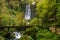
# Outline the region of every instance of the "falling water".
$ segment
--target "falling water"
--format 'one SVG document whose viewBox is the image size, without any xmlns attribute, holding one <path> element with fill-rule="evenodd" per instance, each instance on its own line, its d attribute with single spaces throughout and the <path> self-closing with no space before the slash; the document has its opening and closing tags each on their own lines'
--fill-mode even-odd
<svg viewBox="0 0 60 40">
<path fill-rule="evenodd" d="M 15 39 L 13 40 L 17 40 L 21 38 L 22 34 L 19 32 L 14 32 L 15 36 Z"/>
<path fill-rule="evenodd" d="M 26 20 L 30 20 L 31 18 L 31 11 L 29 3 L 27 6 L 26 4 L 26 8 L 25 17 Z"/>
<path fill-rule="evenodd" d="M 25 20 L 30 20 L 31 18 L 31 11 L 29 3 L 28 5 L 26 5 L 25 17 Z M 28 24 L 29 24 L 29 22 L 25 22 Z"/>
</svg>

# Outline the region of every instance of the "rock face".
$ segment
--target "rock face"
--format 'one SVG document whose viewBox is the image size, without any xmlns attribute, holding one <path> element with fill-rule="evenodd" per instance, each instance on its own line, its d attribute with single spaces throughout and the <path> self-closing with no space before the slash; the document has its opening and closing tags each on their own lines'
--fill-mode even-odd
<svg viewBox="0 0 60 40">
<path fill-rule="evenodd" d="M 55 32 L 55 27 L 49 27 L 49 31 L 50 30 L 53 32 Z"/>
<path fill-rule="evenodd" d="M 60 28 L 50 27 L 49 26 L 49 30 L 51 30 L 51 31 L 56 33 L 59 34 L 60 34 Z"/>
</svg>

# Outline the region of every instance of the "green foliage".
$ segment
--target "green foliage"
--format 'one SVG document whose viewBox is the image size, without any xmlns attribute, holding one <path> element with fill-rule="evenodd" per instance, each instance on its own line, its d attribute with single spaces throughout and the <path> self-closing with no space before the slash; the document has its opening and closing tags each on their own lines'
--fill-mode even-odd
<svg viewBox="0 0 60 40">
<path fill-rule="evenodd" d="M 15 38 L 15 34 L 13 33 L 11 33 L 10 36 L 11 39 L 14 39 Z"/>
<path fill-rule="evenodd" d="M 37 8 L 36 6 L 37 15 L 38 21 L 39 19 L 39 24 L 42 24 L 39 26 L 43 26 L 41 25 L 45 26 L 48 25 L 48 20 L 49 22 L 48 18 L 49 20 L 52 16 L 53 15 L 54 17 L 53 13 L 54 15 L 55 4 L 56 6 L 56 0 L 41 0 L 36 4 Z M 47 21 L 46 22 L 46 20 L 47 20 Z"/>
<path fill-rule="evenodd" d="M 0 36 L 4 36 L 6 33 L 7 32 L 0 31 Z"/>
<path fill-rule="evenodd" d="M 57 35 L 55 33 L 53 33 L 46 29 L 42 29 L 37 27 L 42 27 L 42 28 L 45 28 L 49 26 L 57 26 L 58 27 L 59 26 L 60 27 L 60 0 L 0 0 L 0 26 L 34 26 L 30 28 L 26 28 L 26 30 L 24 31 L 24 35 L 21 37 L 21 39 L 18 40 L 35 40 L 35 37 L 36 37 L 36 40 L 59 40 L 59 38 L 60 36 Z M 31 12 L 32 12 L 32 14 L 35 17 L 30 20 L 27 21 L 24 19 L 24 13 L 25 13 L 26 5 L 29 4 L 31 5 L 31 9 L 32 11 Z M 6 32 L 8 32 L 8 28 L 4 28 L 4 31 L 2 29 L 0 29 L 2 32 L 0 32 L 0 40 L 5 40 L 5 38 L 3 37 L 6 34 Z M 9 33 L 10 31 L 15 31 L 16 30 L 16 28 L 14 29 L 14 28 L 12 28 L 9 30 Z M 10 36 L 11 38 L 14 38 L 14 34 L 13 33 L 12 34 L 10 34 Z M 29 25 L 26 25 L 26 22 L 29 22 Z M 33 2 L 35 2 L 35 5 L 32 4 Z M 56 22 L 55 20 L 57 20 Z M 55 11 L 55 10 L 57 10 Z M 51 19 L 53 19 L 51 20 Z M 56 18 L 56 19 L 55 19 Z M 17 28 L 18 29 L 18 28 Z M 5 31 L 5 32 L 4 32 Z M 12 36 L 11 36 L 12 35 Z"/>
<path fill-rule="evenodd" d="M 39 26 L 47 26 L 48 25 L 48 22 L 49 20 L 48 19 L 50 19 L 52 17 L 52 14 L 54 14 L 55 6 L 56 6 L 56 0 L 10 0 L 10 1 L 7 1 L 7 0 L 1 0 L 1 3 L 0 4 L 1 4 L 0 10 L 1 9 L 1 12 L 0 12 L 2 14 L 1 24 L 0 24 L 1 26 L 20 26 L 20 25 L 25 25 L 25 23 L 26 22 L 24 18 L 24 12 L 25 12 L 26 4 L 30 4 L 31 5 L 31 9 L 35 9 L 31 11 L 33 12 L 32 15 L 33 13 L 36 13 L 36 17 L 29 21 L 30 22 L 30 25 L 36 26 L 39 25 Z M 32 5 L 34 5 L 32 4 L 33 2 L 37 2 L 35 4 L 36 7 L 34 8 Z M 33 12 L 36 9 L 36 12 Z M 58 14 L 57 15 L 58 15 Z M 54 16 L 54 15 L 53 15 Z M 47 21 L 46 21 L 47 20 Z"/>
<path fill-rule="evenodd" d="M 38 20 L 36 16 L 35 18 L 34 18 L 30 21 L 30 25 L 33 26 L 37 26 L 38 25 L 38 21 L 36 20 Z"/>
<path fill-rule="evenodd" d="M 9 25 L 9 21 L 10 15 L 8 14 L 2 14 L 1 20 L 1 24 L 3 25 L 0 26 L 8 26 Z"/>
<path fill-rule="evenodd" d="M 38 32 L 36 34 L 37 40 L 58 40 L 58 36 L 54 33 L 51 32 L 46 29 L 42 29 L 38 30 Z"/>
<path fill-rule="evenodd" d="M 24 35 L 28 35 L 32 37 L 33 39 L 38 40 L 59 40 L 59 36 L 58 35 L 54 33 L 49 30 L 36 27 L 32 27 L 34 28 L 27 28 L 24 34 Z M 20 39 L 24 39 L 26 38 L 22 38 Z M 22 37 L 23 37 L 23 36 L 22 35 Z M 28 37 L 27 36 L 27 38 L 28 38 Z"/>
<path fill-rule="evenodd" d="M 59 28 L 60 26 L 59 27 L 60 24 L 60 3 L 57 3 L 57 13 L 56 11 L 57 15 L 56 13 L 57 19 L 57 23 L 59 24 L 57 24 Z"/>
<path fill-rule="evenodd" d="M 27 35 L 23 35 L 20 39 L 21 40 L 34 40 L 34 39 Z"/>
<path fill-rule="evenodd" d="M 35 35 L 36 31 L 36 27 L 30 27 L 32 28 L 27 28 L 25 32 L 24 31 L 24 35 L 29 35 L 34 38 L 36 37 L 34 37 L 36 34 Z"/>
<path fill-rule="evenodd" d="M 5 40 L 5 38 L 1 36 L 0 35 L 0 40 Z"/>
<path fill-rule="evenodd" d="M 2 14 L 1 17 L 1 21 L 0 26 L 17 26 L 24 25 L 24 20 L 22 19 L 24 16 L 22 12 L 20 12 L 15 15 L 11 14 L 13 15 L 7 14 Z"/>
</svg>

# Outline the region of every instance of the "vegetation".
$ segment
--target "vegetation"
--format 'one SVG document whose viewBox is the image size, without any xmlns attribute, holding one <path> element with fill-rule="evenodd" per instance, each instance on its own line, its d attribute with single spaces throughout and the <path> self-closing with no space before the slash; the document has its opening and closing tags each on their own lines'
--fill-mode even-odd
<svg viewBox="0 0 60 40">
<path fill-rule="evenodd" d="M 24 35 L 21 37 L 22 38 L 18 40 L 59 40 L 60 36 L 57 34 L 50 31 L 52 30 L 46 29 L 50 27 L 55 27 L 55 28 L 59 27 L 60 29 L 60 0 L 0 0 L 0 27 L 1 27 L 5 26 L 3 27 L 9 26 L 7 27 L 13 26 L 11 27 L 15 26 L 13 27 L 17 26 L 21 27 L 21 26 L 24 28 L 26 27 L 23 27 L 24 26 L 30 27 L 25 29 L 27 30 L 25 30 L 23 31 Z M 9 28 L 0 28 L 0 40 L 5 40 L 5 36 L 7 33 L 15 31 L 15 30 L 20 31 L 19 28 L 10 28 L 9 32 L 8 29 Z M 26 7 L 27 4 L 30 4 L 31 8 L 32 18 L 31 20 L 26 21 L 24 17 L 25 15 L 24 16 Z M 10 36 L 11 38 L 14 38 L 14 34 L 12 32 Z M 29 25 L 26 25 L 26 22 L 29 22 Z M 28 26 L 33 26 L 31 27 Z M 56 32 L 56 29 L 55 30 Z M 11 35 L 12 35 L 13 36 L 11 36 Z"/>
</svg>

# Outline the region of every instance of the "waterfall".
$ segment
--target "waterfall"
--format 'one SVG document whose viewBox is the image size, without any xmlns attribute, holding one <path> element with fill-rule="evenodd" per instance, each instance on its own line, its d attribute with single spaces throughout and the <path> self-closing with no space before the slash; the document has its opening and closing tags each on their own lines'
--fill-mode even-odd
<svg viewBox="0 0 60 40">
<path fill-rule="evenodd" d="M 15 36 L 15 39 L 13 40 L 17 40 L 21 38 L 22 34 L 19 32 L 14 32 Z"/>
<path fill-rule="evenodd" d="M 31 11 L 29 3 L 28 5 L 26 5 L 25 17 L 25 20 L 30 20 L 31 18 Z"/>
<path fill-rule="evenodd" d="M 25 17 L 26 23 L 28 26 L 29 22 L 26 21 L 31 19 L 31 11 L 29 3 L 28 5 L 26 5 Z"/>
</svg>

